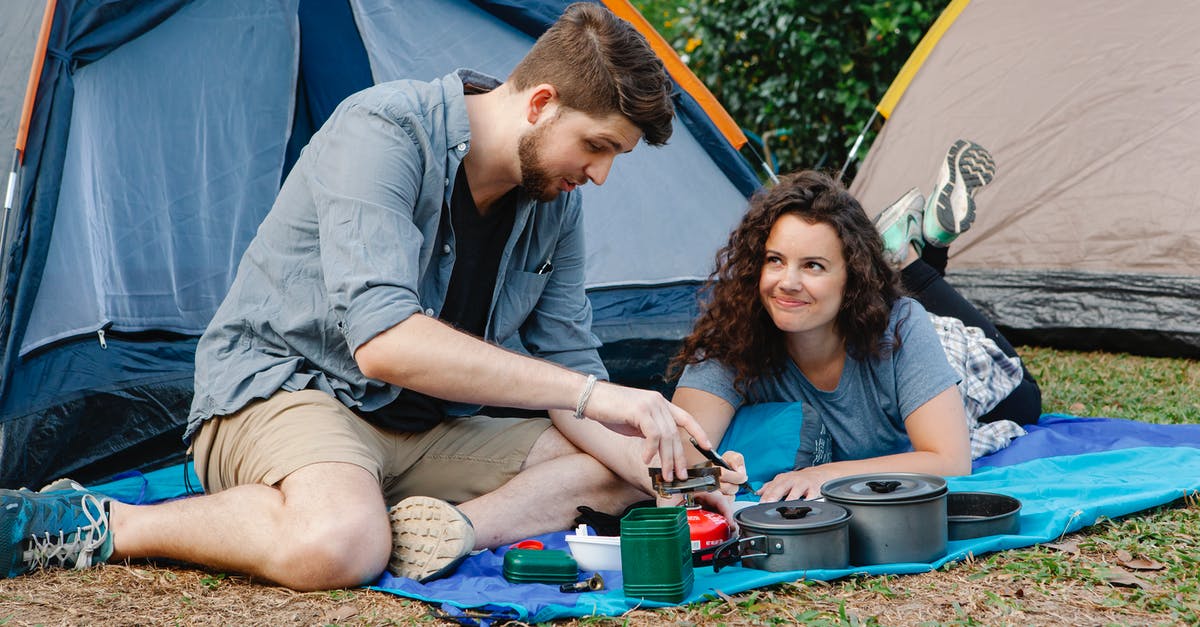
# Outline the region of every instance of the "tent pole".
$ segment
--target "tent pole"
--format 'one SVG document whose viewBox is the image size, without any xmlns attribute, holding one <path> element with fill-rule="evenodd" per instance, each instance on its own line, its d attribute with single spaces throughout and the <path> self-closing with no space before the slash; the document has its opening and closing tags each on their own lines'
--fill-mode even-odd
<svg viewBox="0 0 1200 627">
<path fill-rule="evenodd" d="M 47 0 L 34 54 L 24 99 L 21 120 L 16 138 L 12 166 L 9 173 L 2 216 L 0 218 L 0 282 L 7 276 L 8 267 L 8 224 L 16 203 L 18 174 L 22 165 L 37 89 L 39 85 L 50 33 L 53 23 L 57 0 Z"/>
<path fill-rule="evenodd" d="M 850 150 L 845 162 L 840 170 L 837 178 L 841 182 L 849 166 L 855 159 L 855 157 L 865 137 L 865 135 L 878 115 L 878 109 L 873 109 L 872 114 L 858 135 Z"/>
<path fill-rule="evenodd" d="M 21 161 L 21 149 L 14 149 L 14 153 L 11 167 L 7 179 L 7 185 L 4 203 L 4 213 L 2 219 L 0 219 L 0 247 L 6 240 L 8 216 L 13 206 L 13 201 L 15 193 L 17 174 Z"/>
</svg>

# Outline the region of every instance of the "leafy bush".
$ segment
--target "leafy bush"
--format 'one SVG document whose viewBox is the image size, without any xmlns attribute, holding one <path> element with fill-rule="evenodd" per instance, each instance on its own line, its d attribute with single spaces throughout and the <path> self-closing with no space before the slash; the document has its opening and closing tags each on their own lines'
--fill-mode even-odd
<svg viewBox="0 0 1200 627">
<path fill-rule="evenodd" d="M 840 168 L 853 142 L 892 80 L 946 3 L 897 0 L 653 0 L 636 3 L 650 22 L 654 23 L 741 125 L 760 137 L 766 133 L 778 171 L 786 171 L 802 167 Z"/>
</svg>

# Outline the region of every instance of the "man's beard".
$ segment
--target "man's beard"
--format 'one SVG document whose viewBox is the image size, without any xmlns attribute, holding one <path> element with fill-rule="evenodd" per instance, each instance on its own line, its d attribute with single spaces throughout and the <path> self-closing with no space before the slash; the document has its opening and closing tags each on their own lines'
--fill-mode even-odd
<svg viewBox="0 0 1200 627">
<path fill-rule="evenodd" d="M 518 151 L 522 181 L 520 185 L 530 197 L 539 202 L 548 202 L 557 198 L 561 190 L 553 182 L 551 176 L 542 165 L 539 154 L 544 137 L 551 125 L 546 125 L 541 127 L 537 127 L 523 134 L 519 140 Z"/>
</svg>

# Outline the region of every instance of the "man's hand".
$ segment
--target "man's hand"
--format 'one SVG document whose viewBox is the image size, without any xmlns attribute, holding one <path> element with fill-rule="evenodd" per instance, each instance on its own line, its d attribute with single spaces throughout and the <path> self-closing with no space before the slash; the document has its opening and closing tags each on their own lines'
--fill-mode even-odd
<svg viewBox="0 0 1200 627">
<path fill-rule="evenodd" d="M 668 481 L 687 476 L 687 461 L 684 447 L 679 434 L 680 427 L 693 437 L 703 447 L 712 448 L 712 444 L 702 428 L 690 414 L 669 402 L 658 392 L 629 388 L 601 381 L 596 385 L 584 411 L 584 415 L 619 434 L 644 438 L 643 460 L 647 465 L 657 456 L 661 465 L 663 477 Z"/>
</svg>

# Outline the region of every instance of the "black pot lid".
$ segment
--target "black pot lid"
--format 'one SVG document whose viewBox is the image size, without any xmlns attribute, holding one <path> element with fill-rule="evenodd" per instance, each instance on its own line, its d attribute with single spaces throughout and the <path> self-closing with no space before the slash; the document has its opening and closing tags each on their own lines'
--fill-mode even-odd
<svg viewBox="0 0 1200 627">
<path fill-rule="evenodd" d="M 850 514 L 845 508 L 833 503 L 805 500 L 789 500 L 791 501 L 770 502 L 744 508 L 735 513 L 734 519 L 744 531 L 741 535 L 746 536 L 745 532 L 785 534 L 790 533 L 808 533 L 835 527 L 849 520 Z"/>
<path fill-rule="evenodd" d="M 853 503 L 882 503 L 903 502 L 935 497 L 947 492 L 947 484 L 944 478 L 934 475 L 915 473 L 875 473 L 849 476 L 827 482 L 821 488 L 821 492 L 824 497 L 838 502 Z"/>
</svg>

